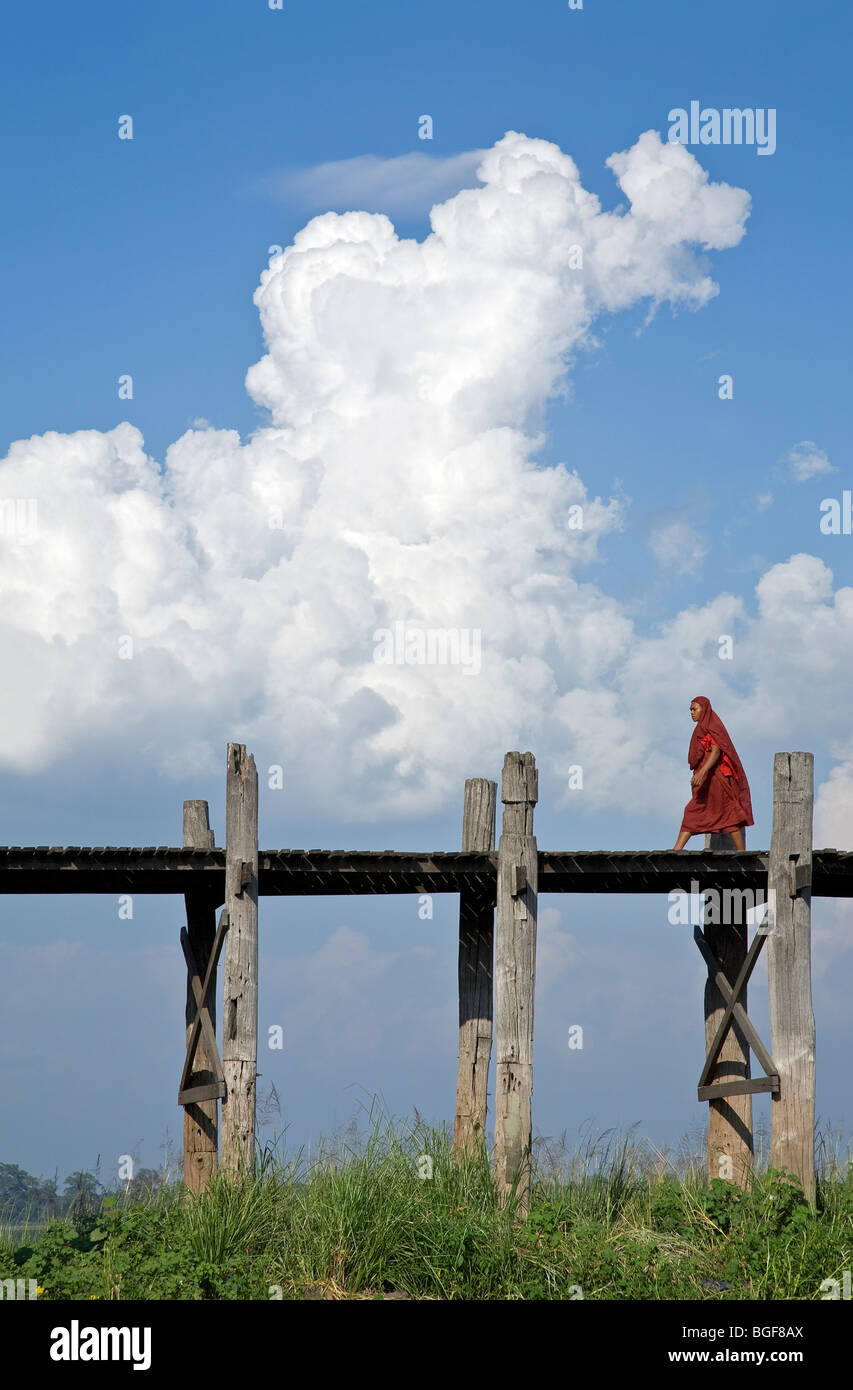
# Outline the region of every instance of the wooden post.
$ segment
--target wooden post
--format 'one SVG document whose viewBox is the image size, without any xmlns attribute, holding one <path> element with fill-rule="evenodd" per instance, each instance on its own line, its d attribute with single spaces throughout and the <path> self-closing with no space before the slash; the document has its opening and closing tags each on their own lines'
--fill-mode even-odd
<svg viewBox="0 0 853 1390">
<path fill-rule="evenodd" d="M 811 990 L 810 923 L 813 802 L 813 754 L 803 752 L 777 753 L 774 759 L 774 805 L 768 879 L 771 906 L 775 904 L 775 925 L 767 937 L 771 1047 L 780 1077 L 780 1093 L 772 1099 L 771 1146 L 771 1167 L 786 1170 L 799 1178 L 809 1203 L 815 1204 L 814 1122 L 815 1108 L 815 1027 Z"/>
<path fill-rule="evenodd" d="M 463 888 L 460 893 L 458 974 L 459 996 L 459 1037 L 458 1070 L 454 1132 L 454 1152 L 457 1157 L 474 1152 L 485 1136 L 487 1109 L 487 1087 L 492 1041 L 493 995 L 494 907 L 492 897 L 477 889 Z M 486 779 L 469 779 L 465 782 L 462 837 L 462 851 L 490 852 L 494 851 L 497 783 Z"/>
<path fill-rule="evenodd" d="M 226 905 L 231 920 L 225 943 L 223 1042 L 223 1063 L 227 1092 L 221 1107 L 222 1167 L 230 1176 L 253 1172 L 255 1132 L 258 1016 L 258 781 L 253 755 L 247 755 L 245 745 L 228 743 L 226 798 Z"/>
<path fill-rule="evenodd" d="M 713 1099 L 708 1102 L 707 1163 L 708 1179 L 721 1178 L 745 1187 L 750 1179 L 754 1163 L 752 1098 L 750 1093 Z M 748 929 L 745 921 L 740 924 L 705 924 L 702 931 L 730 983 L 734 985 L 748 950 Z M 751 1074 L 749 1045 L 738 1023 L 734 1021 L 726 1036 L 712 1080 L 716 1082 L 749 1079 Z M 704 996 L 706 1053 L 712 1045 L 726 1003 L 709 973 Z M 704 848 L 712 850 L 735 850 L 731 835 L 706 834 Z M 743 1007 L 747 1009 L 747 987 L 740 996 Z"/>
<path fill-rule="evenodd" d="M 183 1130 L 184 1182 L 191 1190 L 200 1191 L 216 1171 L 218 1163 L 218 1113 L 216 1100 L 185 1105 Z M 188 937 L 197 963 L 203 977 L 206 970 L 216 931 L 216 904 L 206 894 L 184 894 Z M 214 848 L 214 834 L 209 825 L 208 802 L 201 800 L 188 800 L 183 802 L 183 845 L 195 848 Z M 198 1085 L 212 1083 L 215 1079 L 205 1042 L 203 1037 L 198 1044 L 192 1083 Z M 187 1041 L 197 1010 L 195 999 L 188 974 L 186 1008 Z M 214 993 L 210 1003 L 211 1023 L 216 1027 Z"/>
<path fill-rule="evenodd" d="M 495 1177 L 499 1203 L 506 1204 L 515 1180 L 521 1215 L 528 1213 L 531 1175 L 533 1022 L 538 872 L 538 853 L 533 831 L 533 814 L 538 795 L 538 778 L 533 753 L 510 752 L 505 755 L 502 782 L 503 820 L 498 852 L 496 962 L 496 1015 Z"/>
</svg>

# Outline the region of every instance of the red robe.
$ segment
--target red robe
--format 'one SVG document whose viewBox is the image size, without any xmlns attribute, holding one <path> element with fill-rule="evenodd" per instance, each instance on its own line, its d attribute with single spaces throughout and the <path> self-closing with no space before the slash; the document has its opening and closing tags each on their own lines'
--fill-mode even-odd
<svg viewBox="0 0 853 1390">
<path fill-rule="evenodd" d="M 694 787 L 691 799 L 685 808 L 681 829 L 693 833 L 729 833 L 733 830 L 754 824 L 749 787 L 745 772 L 725 727 L 712 709 L 707 697 L 694 697 L 702 707 L 702 712 L 691 739 L 688 760 L 690 766 L 695 772 L 712 746 L 720 747 L 722 755 L 700 788 Z"/>
</svg>

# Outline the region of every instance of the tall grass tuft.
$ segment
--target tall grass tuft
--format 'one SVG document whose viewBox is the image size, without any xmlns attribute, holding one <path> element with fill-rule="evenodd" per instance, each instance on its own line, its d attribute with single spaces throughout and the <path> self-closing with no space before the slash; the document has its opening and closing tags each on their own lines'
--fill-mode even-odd
<svg viewBox="0 0 853 1390">
<path fill-rule="evenodd" d="M 220 1171 L 207 1185 L 201 1193 L 187 1193 L 183 1213 L 183 1229 L 187 1241 L 198 1262 L 215 1266 L 229 1264 L 248 1250 L 263 1248 L 270 1216 L 270 1204 L 263 1180 L 250 1175 L 231 1182 Z"/>
</svg>

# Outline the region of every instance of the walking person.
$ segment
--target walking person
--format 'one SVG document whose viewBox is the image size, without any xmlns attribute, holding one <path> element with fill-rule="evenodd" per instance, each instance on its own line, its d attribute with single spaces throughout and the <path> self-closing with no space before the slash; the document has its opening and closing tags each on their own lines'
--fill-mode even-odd
<svg viewBox="0 0 853 1390">
<path fill-rule="evenodd" d="M 754 824 L 749 785 L 738 754 L 724 725 L 712 708 L 708 698 L 700 696 L 691 700 L 690 713 L 696 725 L 689 744 L 688 763 L 692 770 L 691 785 L 693 789 L 691 799 L 685 808 L 682 824 L 673 850 L 680 850 L 694 833 L 730 834 L 737 850 L 745 849 L 743 829 Z"/>
</svg>

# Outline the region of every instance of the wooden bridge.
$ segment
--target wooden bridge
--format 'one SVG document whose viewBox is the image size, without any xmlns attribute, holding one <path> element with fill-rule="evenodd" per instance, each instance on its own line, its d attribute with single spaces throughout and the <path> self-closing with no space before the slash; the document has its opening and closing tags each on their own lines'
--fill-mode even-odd
<svg viewBox="0 0 853 1390">
<path fill-rule="evenodd" d="M 39 847 L 0 847 L 0 893 L 59 894 L 131 894 L 209 893 L 221 904 L 225 899 L 225 849 L 174 847 Z M 458 893 L 464 888 L 496 892 L 498 853 L 313 850 L 259 850 L 258 897 Z M 766 890 L 770 851 L 537 851 L 539 893 L 588 893 L 659 894 L 688 889 L 692 878 L 724 890 Z M 853 851 L 814 850 L 812 856 L 812 896 L 853 897 Z"/>
<path fill-rule="evenodd" d="M 187 967 L 187 1049 L 177 1098 L 184 1107 L 185 1181 L 198 1190 L 218 1165 L 221 1102 L 222 1164 L 231 1173 L 250 1163 L 254 1152 L 257 1060 L 258 898 L 283 896 L 457 893 L 459 897 L 459 1056 L 454 1141 L 458 1154 L 469 1150 L 485 1136 L 487 1080 L 496 1010 L 495 1172 L 504 1200 L 515 1186 L 526 1210 L 530 1173 L 533 1019 L 537 906 L 540 893 L 690 894 L 698 889 L 727 901 L 770 900 L 770 916 L 748 947 L 746 921 L 708 917 L 693 933 L 708 967 L 705 1001 L 706 1062 L 699 1080 L 698 1099 L 709 1101 L 708 1173 L 746 1183 L 753 1160 L 751 1095 L 762 1090 L 773 1094 L 771 1163 L 798 1176 L 810 1200 L 814 1200 L 814 1032 L 810 972 L 810 896 L 853 897 L 853 853 L 812 849 L 813 758 L 807 753 L 778 753 L 774 760 L 774 830 L 769 851 L 735 851 L 726 837 L 707 837 L 704 851 L 539 851 L 532 831 L 538 784 L 533 754 L 507 753 L 502 778 L 503 823 L 500 844 L 495 851 L 496 782 L 470 778 L 465 784 L 461 852 L 258 850 L 257 773 L 244 745 L 228 744 L 226 786 L 226 847 L 214 846 L 206 801 L 185 801 L 182 847 L 0 847 L 0 893 L 183 894 L 188 918 L 181 940 Z M 771 1047 L 765 1048 L 746 1013 L 747 982 L 766 939 L 770 983 Z M 216 1036 L 215 983 L 222 944 L 225 948 L 223 1045 L 221 1059 Z M 767 1075 L 751 1077 L 750 1050 L 755 1053 Z"/>
</svg>

